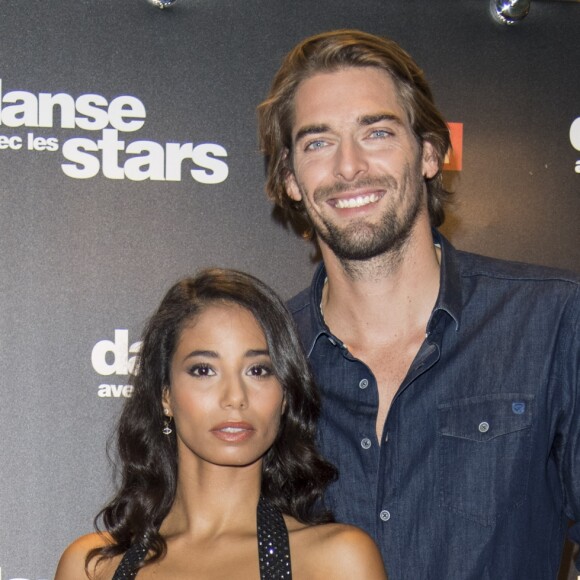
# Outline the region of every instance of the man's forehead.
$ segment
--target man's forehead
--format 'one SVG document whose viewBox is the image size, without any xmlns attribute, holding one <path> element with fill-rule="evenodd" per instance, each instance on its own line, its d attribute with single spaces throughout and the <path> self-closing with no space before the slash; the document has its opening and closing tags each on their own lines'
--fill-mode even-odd
<svg viewBox="0 0 580 580">
<path fill-rule="evenodd" d="M 332 71 L 323 71 L 315 73 L 300 83 L 295 94 L 293 112 L 292 134 L 295 140 L 298 133 L 309 127 L 331 127 L 335 123 L 348 122 L 368 125 L 371 118 L 401 120 L 406 119 L 406 114 L 400 102 L 400 96 L 395 83 L 387 72 L 375 67 L 347 67 Z"/>
<path fill-rule="evenodd" d="M 346 66 L 335 69 L 315 71 L 302 79 L 298 85 L 295 96 L 308 90 L 313 90 L 312 87 L 321 90 L 324 86 L 331 85 L 335 87 L 338 85 L 343 85 L 347 87 L 353 87 L 357 86 L 361 83 L 368 85 L 382 85 L 386 84 L 395 89 L 395 83 L 390 73 L 385 70 L 375 66 Z"/>
</svg>

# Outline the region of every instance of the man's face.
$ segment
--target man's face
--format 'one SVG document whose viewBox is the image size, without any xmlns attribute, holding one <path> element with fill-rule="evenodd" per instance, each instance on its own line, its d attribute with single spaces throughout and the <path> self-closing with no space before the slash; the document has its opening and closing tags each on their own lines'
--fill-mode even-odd
<svg viewBox="0 0 580 580">
<path fill-rule="evenodd" d="M 427 220 L 425 178 L 433 177 L 439 168 L 431 146 L 428 142 L 421 148 L 412 132 L 407 116 L 398 99 L 395 84 L 386 72 L 372 67 L 350 67 L 333 72 L 316 74 L 301 83 L 296 93 L 293 130 L 292 172 L 286 183 L 288 195 L 295 201 L 302 200 L 324 251 L 324 244 L 341 260 L 365 260 L 402 246 L 409 236 L 419 216 Z"/>
</svg>

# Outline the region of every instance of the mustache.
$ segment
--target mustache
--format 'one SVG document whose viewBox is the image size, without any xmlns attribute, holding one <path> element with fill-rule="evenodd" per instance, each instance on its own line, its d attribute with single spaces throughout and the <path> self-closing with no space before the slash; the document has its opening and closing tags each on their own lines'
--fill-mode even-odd
<svg viewBox="0 0 580 580">
<path fill-rule="evenodd" d="M 389 189 L 397 189 L 397 180 L 391 176 L 382 176 L 380 177 L 365 177 L 353 182 L 339 182 L 326 186 L 321 186 L 315 189 L 313 193 L 313 198 L 317 203 L 335 195 L 358 189 L 368 188 Z"/>
</svg>

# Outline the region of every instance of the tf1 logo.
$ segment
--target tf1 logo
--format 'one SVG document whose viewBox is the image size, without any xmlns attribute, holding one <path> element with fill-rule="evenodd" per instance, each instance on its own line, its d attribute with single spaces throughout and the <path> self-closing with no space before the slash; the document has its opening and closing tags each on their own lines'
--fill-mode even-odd
<svg viewBox="0 0 580 580">
<path fill-rule="evenodd" d="M 569 135 L 571 144 L 574 149 L 580 152 L 580 117 L 578 117 L 572 122 Z M 580 159 L 576 161 L 575 170 L 576 173 L 580 173 Z"/>
</svg>

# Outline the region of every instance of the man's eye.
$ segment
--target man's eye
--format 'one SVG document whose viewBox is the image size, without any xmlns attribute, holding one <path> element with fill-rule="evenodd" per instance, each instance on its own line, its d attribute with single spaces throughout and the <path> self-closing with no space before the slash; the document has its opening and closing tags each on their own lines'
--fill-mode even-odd
<svg viewBox="0 0 580 580">
<path fill-rule="evenodd" d="M 201 377 L 211 376 L 215 374 L 215 372 L 209 365 L 205 364 L 196 364 L 188 371 L 192 376 L 196 376 Z"/>
<path fill-rule="evenodd" d="M 392 133 L 384 129 L 376 129 L 371 132 L 370 136 L 373 138 L 384 138 L 389 136 L 393 134 Z"/>
<path fill-rule="evenodd" d="M 314 140 L 316 141 L 311 141 L 306 145 L 305 150 L 307 151 L 311 150 L 315 150 L 323 148 L 326 144 L 326 142 L 322 140 Z"/>
</svg>

